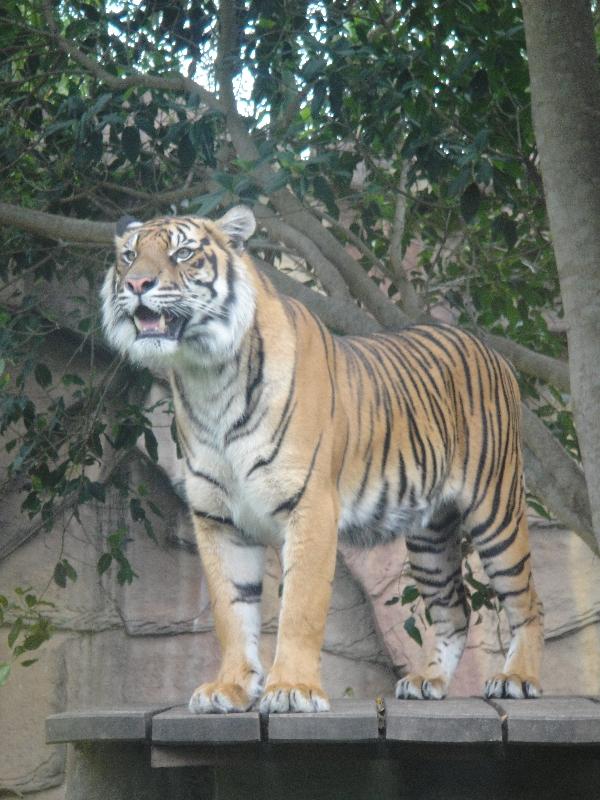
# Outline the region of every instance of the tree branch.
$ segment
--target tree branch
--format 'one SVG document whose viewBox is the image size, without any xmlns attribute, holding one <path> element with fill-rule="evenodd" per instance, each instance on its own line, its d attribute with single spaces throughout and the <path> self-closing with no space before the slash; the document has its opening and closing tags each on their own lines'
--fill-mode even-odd
<svg viewBox="0 0 600 800">
<path fill-rule="evenodd" d="M 592 519 L 586 482 L 583 472 L 542 422 L 532 411 L 522 404 L 522 429 L 525 442 L 524 455 L 527 486 L 564 525 L 575 532 L 595 553 L 600 554 L 592 527 Z"/>
<path fill-rule="evenodd" d="M 325 258 L 312 240 L 284 222 L 265 206 L 256 203 L 254 209 L 257 220 L 267 229 L 271 236 L 283 242 L 301 254 L 313 269 L 327 292 L 333 297 L 344 298 L 350 302 L 351 298 L 347 285 L 333 264 Z"/>
<path fill-rule="evenodd" d="M 391 263 L 396 284 L 401 294 L 403 307 L 409 317 L 416 320 L 420 316 L 421 308 L 418 296 L 404 268 L 403 261 L 402 241 L 405 229 L 407 201 L 406 189 L 408 170 L 408 163 L 404 161 L 401 169 L 391 240 L 389 248 L 389 258 Z"/>
<path fill-rule="evenodd" d="M 275 267 L 255 257 L 254 260 L 262 271 L 280 292 L 299 301 L 320 318 L 330 329 L 340 334 L 367 335 L 383 330 L 381 326 L 367 313 L 361 309 L 351 300 L 328 297 L 311 289 L 282 272 Z"/>
<path fill-rule="evenodd" d="M 569 394 L 570 388 L 569 367 L 566 361 L 537 353 L 509 339 L 479 330 L 478 334 L 484 341 L 512 362 L 515 367 L 526 374 L 537 378 L 552 385 L 564 393 Z"/>
<path fill-rule="evenodd" d="M 98 222 L 87 220 L 80 220 L 0 202 L 0 224 L 21 229 L 38 236 L 58 241 L 66 241 L 86 243 L 111 244 L 114 237 L 114 224 L 107 222 Z"/>
</svg>

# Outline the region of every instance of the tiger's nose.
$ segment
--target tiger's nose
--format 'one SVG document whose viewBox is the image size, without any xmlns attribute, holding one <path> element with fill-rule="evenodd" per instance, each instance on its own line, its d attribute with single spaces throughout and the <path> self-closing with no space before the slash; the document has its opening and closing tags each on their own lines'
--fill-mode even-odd
<svg viewBox="0 0 600 800">
<path fill-rule="evenodd" d="M 133 278 L 127 278 L 126 282 L 129 289 L 135 294 L 140 295 L 148 291 L 157 284 L 157 279 L 144 276 L 145 277 Z"/>
</svg>

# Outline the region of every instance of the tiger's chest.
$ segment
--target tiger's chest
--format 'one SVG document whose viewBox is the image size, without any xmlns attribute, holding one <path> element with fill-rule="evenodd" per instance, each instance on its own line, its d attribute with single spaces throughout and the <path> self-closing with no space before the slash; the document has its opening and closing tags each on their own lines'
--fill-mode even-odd
<svg viewBox="0 0 600 800">
<path fill-rule="evenodd" d="M 284 533 L 283 520 L 273 513 L 285 491 L 285 482 L 269 473 L 258 476 L 248 475 L 254 462 L 254 453 L 260 449 L 259 437 L 253 436 L 248 442 L 228 446 L 219 451 L 199 446 L 193 455 L 194 461 L 186 463 L 186 489 L 189 505 L 193 511 L 205 512 L 230 522 L 249 539 L 260 543 L 278 546 L 282 543 Z M 202 469 L 196 469 L 195 463 L 202 464 Z"/>
<path fill-rule="evenodd" d="M 214 380 L 207 389 L 205 384 L 196 385 L 179 380 L 173 380 L 173 392 L 179 441 L 185 464 L 187 498 L 192 511 L 225 520 L 251 540 L 266 544 L 281 545 L 283 538 L 283 521 L 274 511 L 285 495 L 288 478 L 280 462 L 278 470 L 266 468 L 259 471 L 252 469 L 261 455 L 269 452 L 271 429 L 268 416 L 268 403 L 257 403 L 248 410 L 247 393 L 232 385 L 225 374 L 220 385 Z"/>
</svg>

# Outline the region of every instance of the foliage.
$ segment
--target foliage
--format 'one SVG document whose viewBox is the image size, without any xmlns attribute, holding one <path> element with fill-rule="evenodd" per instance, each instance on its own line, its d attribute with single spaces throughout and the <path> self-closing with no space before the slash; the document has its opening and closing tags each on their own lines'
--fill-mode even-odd
<svg viewBox="0 0 600 800">
<path fill-rule="evenodd" d="M 143 218 L 177 208 L 204 215 L 236 199 L 253 205 L 287 185 L 315 214 L 327 214 L 340 241 L 359 241 L 362 268 L 395 302 L 400 300 L 389 250 L 399 198 L 407 200 L 401 249 L 415 242 L 419 254 L 411 275 L 425 311 L 442 305 L 464 326 L 500 333 L 537 351 L 555 356 L 565 353 L 564 334 L 553 331 L 562 314 L 531 125 L 522 20 L 516 3 L 510 1 L 418 2 L 285 3 L 257 0 L 238 5 L 237 36 L 229 62 L 240 110 L 259 153 L 259 162 L 241 159 L 232 149 L 224 114 L 203 104 L 199 95 L 130 83 L 115 90 L 53 43 L 41 2 L 6 0 L 1 28 L 0 200 L 71 217 L 113 221 L 125 212 Z M 7 481 L 23 490 L 22 509 L 33 524 L 50 530 L 65 510 L 77 520 L 81 505 L 105 502 L 109 491 L 128 501 L 130 520 L 142 523 L 150 537 L 157 508 L 128 479 L 124 457 L 140 442 L 153 462 L 158 454 L 145 400 L 151 377 L 116 363 L 103 348 L 97 318 L 97 285 L 111 255 L 101 248 L 58 244 L 5 229 L 0 316 L 0 429 L 9 458 Z M 114 77 L 187 75 L 213 88 L 217 4 L 200 0 L 107 5 L 96 0 L 57 3 L 55 20 L 60 34 Z M 572 419 L 559 392 L 543 390 L 533 378 L 522 378 L 523 389 L 536 401 L 553 432 L 577 456 Z M 126 555 L 129 533 L 127 520 L 107 537 L 97 572 L 116 568 L 119 582 L 130 582 L 136 574 Z M 53 580 L 64 588 L 78 576 L 64 555 L 59 540 Z M 9 610 L 27 636 L 39 636 L 33 612 L 9 603 Z M 51 337 L 56 345 L 71 350 L 66 367 L 56 374 L 47 357 Z M 57 313 L 47 295 L 69 293 L 68 314 Z M 261 164 L 273 168 L 271 183 L 260 188 L 256 173 Z M 273 262 L 278 249 L 267 245 L 259 254 Z"/>
</svg>

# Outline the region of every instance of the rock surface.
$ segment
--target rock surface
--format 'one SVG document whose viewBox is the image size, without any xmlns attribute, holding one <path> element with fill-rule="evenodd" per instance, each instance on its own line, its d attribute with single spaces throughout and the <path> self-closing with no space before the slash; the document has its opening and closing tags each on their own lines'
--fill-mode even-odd
<svg viewBox="0 0 600 800">
<path fill-rule="evenodd" d="M 122 524 L 127 512 L 118 496 L 110 496 L 105 504 L 82 508 L 81 525 L 72 519 L 63 527 L 26 537 L 0 561 L 0 585 L 4 594 L 19 585 L 30 585 L 39 592 L 50 582 L 46 597 L 57 605 L 50 613 L 57 632 L 41 653 L 40 662 L 26 669 L 17 666 L 0 695 L 0 787 L 22 792 L 39 792 L 40 800 L 62 799 L 66 748 L 44 745 L 44 718 L 52 713 L 92 706 L 140 703 L 185 702 L 198 683 L 213 676 L 220 660 L 207 593 L 187 513 L 162 473 L 141 458 L 131 466 L 131 483 L 144 485 L 164 516 L 153 520 L 158 542 L 153 542 L 139 525 L 131 525 L 127 555 L 139 577 L 130 586 L 120 587 L 112 568 L 100 577 L 95 566 L 109 534 Z M 403 622 L 413 614 L 424 637 L 428 635 L 419 603 L 403 605 L 397 600 L 411 580 L 404 569 L 405 543 L 401 540 L 373 551 L 340 551 L 323 652 L 324 685 L 332 697 L 372 698 L 379 694 L 393 695 L 395 680 L 393 667 L 411 662 L 418 668 L 423 651 L 404 631 Z M 532 525 L 531 538 L 535 578 L 546 612 L 546 650 L 543 679 L 546 694 L 600 694 L 600 564 L 581 541 L 571 533 L 538 521 Z M 473 620 L 467 648 L 451 690 L 453 696 L 479 694 L 486 676 L 500 667 L 508 636 L 502 614 L 484 609 Z M 270 554 L 264 586 L 262 651 L 265 665 L 272 659 L 276 632 L 280 570 L 278 555 Z M 62 590 L 49 580 L 60 553 L 77 569 L 78 580 Z M 22 498 L 15 489 L 2 505 L 0 522 L 11 535 L 15 530 Z M 179 471 L 167 433 L 159 438 L 162 464 L 172 471 L 176 485 Z M 6 645 L 6 635 L 0 637 L 0 648 Z M 476 558 L 472 570 L 480 575 Z"/>
</svg>

